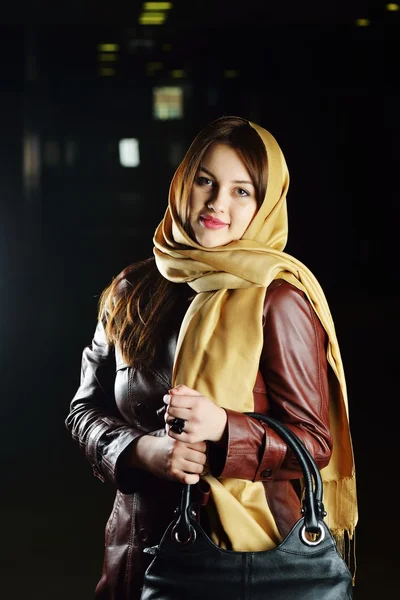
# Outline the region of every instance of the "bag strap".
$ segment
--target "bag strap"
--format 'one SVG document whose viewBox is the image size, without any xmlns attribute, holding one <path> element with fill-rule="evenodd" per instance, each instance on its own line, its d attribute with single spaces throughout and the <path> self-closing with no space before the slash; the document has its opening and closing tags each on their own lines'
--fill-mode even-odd
<svg viewBox="0 0 400 600">
<path fill-rule="evenodd" d="M 323 496 L 323 488 L 321 476 L 317 465 L 314 459 L 307 449 L 304 444 L 292 430 L 282 423 L 261 413 L 247 412 L 246 415 L 263 422 L 273 429 L 290 448 L 296 457 L 298 461 L 304 477 L 305 493 L 302 501 L 302 513 L 304 517 L 305 532 L 316 534 L 320 532 L 319 522 L 322 521 L 326 514 L 322 500 Z M 191 490 L 192 486 L 189 484 L 183 486 L 179 513 L 174 528 L 174 534 L 181 543 L 187 543 L 191 540 L 192 534 L 192 528 L 190 524 L 191 496 Z"/>
</svg>

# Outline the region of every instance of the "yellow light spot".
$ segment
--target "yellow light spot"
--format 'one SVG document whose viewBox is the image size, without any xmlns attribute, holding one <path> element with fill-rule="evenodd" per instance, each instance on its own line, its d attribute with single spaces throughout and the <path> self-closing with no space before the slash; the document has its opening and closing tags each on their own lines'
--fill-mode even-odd
<svg viewBox="0 0 400 600">
<path fill-rule="evenodd" d="M 357 26 L 362 27 L 366 27 L 370 25 L 370 23 L 369 19 L 363 18 L 359 18 L 361 19 L 357 19 L 355 23 L 356 23 Z"/>
<path fill-rule="evenodd" d="M 139 18 L 139 22 L 140 24 L 149 25 L 159 25 L 163 24 L 166 18 L 166 14 L 165 13 L 157 12 L 149 12 L 145 13 L 142 13 Z"/>
<path fill-rule="evenodd" d="M 118 61 L 118 54 L 112 53 L 100 53 L 97 58 L 99 62 L 114 62 Z"/>
<path fill-rule="evenodd" d="M 102 76 L 114 76 L 115 74 L 115 69 L 110 67 L 100 67 L 98 70 L 99 75 Z"/>
<path fill-rule="evenodd" d="M 118 52 L 120 48 L 119 49 L 119 44 L 109 43 L 102 43 L 97 46 L 98 51 L 101 52 Z"/>
<path fill-rule="evenodd" d="M 155 1 L 153 2 L 145 2 L 143 7 L 145 11 L 152 11 L 169 10 L 173 8 L 172 2 L 159 2 Z"/>
<path fill-rule="evenodd" d="M 227 78 L 235 78 L 239 76 L 239 71 L 234 69 L 228 69 L 224 71 L 224 77 Z"/>
<path fill-rule="evenodd" d="M 184 78 L 185 76 L 185 71 L 180 69 L 175 69 L 171 71 L 171 74 L 173 78 Z"/>
<path fill-rule="evenodd" d="M 398 11 L 400 10 L 400 8 L 399 4 L 393 3 L 388 3 L 386 6 L 386 10 L 393 12 Z"/>
<path fill-rule="evenodd" d="M 162 50 L 165 52 L 168 52 L 172 50 L 172 44 L 168 43 L 164 43 L 162 46 Z"/>
</svg>

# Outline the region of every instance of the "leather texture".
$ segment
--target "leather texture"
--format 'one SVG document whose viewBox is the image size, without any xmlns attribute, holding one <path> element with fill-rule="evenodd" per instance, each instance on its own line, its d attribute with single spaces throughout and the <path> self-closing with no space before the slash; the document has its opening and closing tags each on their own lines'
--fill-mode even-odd
<svg viewBox="0 0 400 600">
<path fill-rule="evenodd" d="M 138 600 L 145 570 L 151 559 L 142 553 L 145 546 L 158 543 L 169 523 L 171 515 L 179 500 L 181 486 L 175 482 L 158 479 L 146 472 L 124 466 L 124 458 L 132 441 L 142 434 L 164 435 L 164 411 L 163 396 L 170 388 L 173 361 L 179 327 L 193 292 L 186 284 L 181 284 L 175 313 L 160 333 L 161 344 L 155 362 L 147 368 L 135 369 L 125 363 L 117 349 L 107 343 L 102 322 L 98 323 L 92 342 L 83 351 L 80 385 L 71 403 L 66 426 L 89 460 L 95 476 L 116 486 L 117 490 L 114 506 L 106 527 L 103 573 L 96 590 L 96 600 Z M 329 429 L 327 343 L 326 335 L 304 294 L 283 280 L 276 280 L 267 289 L 263 318 L 264 343 L 259 372 L 254 387 L 255 411 L 270 415 L 287 425 L 303 441 L 320 468 L 329 463 L 332 443 Z M 278 435 L 267 426 L 248 416 L 227 409 L 227 427 L 225 439 L 219 444 L 209 444 L 208 455 L 209 468 L 214 476 L 227 477 L 233 474 L 237 477 L 263 482 L 267 498 L 281 534 L 284 538 L 299 518 L 300 508 L 297 481 L 302 476 L 297 460 Z M 120 276 L 120 293 L 131 284 L 129 270 Z"/>
<path fill-rule="evenodd" d="M 159 545 L 146 549 L 145 553 L 156 555 L 145 574 L 141 600 L 182 600 L 188 598 L 218 600 L 304 600 L 352 600 L 352 577 L 343 559 L 338 553 L 329 529 L 324 522 L 323 486 L 317 465 L 298 438 L 285 426 L 273 419 L 252 413 L 257 418 L 266 421 L 282 437 L 296 455 L 304 476 L 305 490 L 302 508 L 304 514 L 277 548 L 263 552 L 233 552 L 217 548 L 194 518 L 191 500 L 191 486 L 184 486 L 178 513 L 173 519 Z M 305 531 L 319 534 L 312 544 L 307 543 Z"/>
</svg>

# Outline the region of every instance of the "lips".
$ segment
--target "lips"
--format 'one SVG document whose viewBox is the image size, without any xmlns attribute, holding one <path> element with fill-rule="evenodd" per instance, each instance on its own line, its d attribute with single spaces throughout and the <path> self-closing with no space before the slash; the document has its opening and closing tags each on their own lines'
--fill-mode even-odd
<svg viewBox="0 0 400 600">
<path fill-rule="evenodd" d="M 208 228 L 213 229 L 219 229 L 228 226 L 228 223 L 226 223 L 208 215 L 200 215 L 200 221 L 202 225 Z"/>
</svg>

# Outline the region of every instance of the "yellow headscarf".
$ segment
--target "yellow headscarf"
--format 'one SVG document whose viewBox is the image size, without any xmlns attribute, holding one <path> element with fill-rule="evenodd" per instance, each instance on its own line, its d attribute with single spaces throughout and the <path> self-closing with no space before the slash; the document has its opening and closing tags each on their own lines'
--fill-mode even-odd
<svg viewBox="0 0 400 600">
<path fill-rule="evenodd" d="M 275 139 L 268 131 L 250 122 L 265 144 L 268 160 L 268 184 L 264 201 L 241 239 L 219 247 L 205 248 L 190 238 L 184 229 L 179 217 L 181 180 L 178 169 L 171 183 L 168 208 L 154 235 L 154 255 L 159 272 L 171 282 L 187 282 L 197 293 L 184 318 L 179 334 L 173 373 L 173 384 L 185 384 L 211 399 L 219 406 L 242 412 L 254 410 L 253 393 L 263 342 L 262 313 L 266 289 L 275 278 L 283 278 L 305 293 L 328 335 L 329 340 L 327 357 L 335 375 L 330 390 L 330 421 L 333 440 L 333 452 L 329 465 L 321 471 L 324 484 L 324 502 L 327 513 L 327 523 L 338 540 L 342 539 L 345 531 L 352 537 L 357 520 L 356 487 L 352 446 L 348 420 L 348 407 L 345 378 L 333 321 L 324 293 L 314 275 L 298 260 L 283 252 L 287 239 L 287 216 L 286 197 L 289 181 L 289 174 L 283 154 Z M 263 483 L 231 478 L 217 479 L 208 474 L 204 477 L 210 485 L 212 498 L 223 532 L 216 528 L 213 533 L 214 541 L 225 548 L 227 544 L 235 551 L 254 551 L 272 549 L 282 540 L 267 503 Z"/>
</svg>

